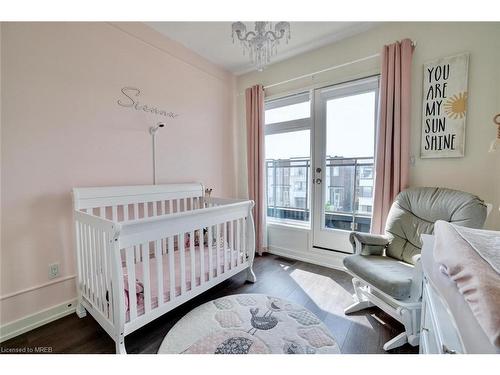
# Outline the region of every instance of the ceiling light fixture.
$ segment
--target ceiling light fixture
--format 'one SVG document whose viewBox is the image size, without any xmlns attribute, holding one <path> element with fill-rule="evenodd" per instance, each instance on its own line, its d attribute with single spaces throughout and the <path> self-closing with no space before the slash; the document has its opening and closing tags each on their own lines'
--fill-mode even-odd
<svg viewBox="0 0 500 375">
<path fill-rule="evenodd" d="M 287 22 L 279 22 L 274 25 L 274 32 L 272 22 L 255 22 L 255 31 L 247 31 L 246 25 L 242 22 L 236 22 L 232 24 L 232 33 L 233 43 L 235 43 L 235 36 L 240 41 L 243 48 L 244 55 L 248 51 L 251 62 L 255 65 L 258 71 L 262 71 L 266 65 L 271 62 L 271 57 L 276 55 L 280 40 L 284 39 L 287 44 L 290 39 L 290 24 Z"/>
</svg>

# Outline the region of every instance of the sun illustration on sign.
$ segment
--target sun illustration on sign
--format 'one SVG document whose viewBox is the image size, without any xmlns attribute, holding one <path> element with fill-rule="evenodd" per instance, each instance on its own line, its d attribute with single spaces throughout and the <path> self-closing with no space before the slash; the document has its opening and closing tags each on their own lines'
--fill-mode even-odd
<svg viewBox="0 0 500 375">
<path fill-rule="evenodd" d="M 467 92 L 462 92 L 452 96 L 446 101 L 444 106 L 444 110 L 447 116 L 452 119 L 460 119 L 464 118 L 466 114 L 467 100 Z"/>
</svg>

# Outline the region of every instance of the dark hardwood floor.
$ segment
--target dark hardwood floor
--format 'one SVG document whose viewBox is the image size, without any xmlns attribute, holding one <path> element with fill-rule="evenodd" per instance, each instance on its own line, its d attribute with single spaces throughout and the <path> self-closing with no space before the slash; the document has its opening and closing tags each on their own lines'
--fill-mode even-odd
<svg viewBox="0 0 500 375">
<path fill-rule="evenodd" d="M 328 326 L 338 343 L 342 353 L 385 353 L 382 347 L 384 343 L 394 336 L 403 331 L 402 325 L 376 307 L 348 316 L 344 315 L 343 309 L 351 303 L 353 290 L 350 276 L 344 272 L 268 254 L 255 259 L 254 270 L 257 276 L 256 284 L 246 283 L 244 273 L 235 276 L 152 322 L 126 337 L 125 343 L 128 353 L 156 353 L 164 337 L 177 321 L 196 306 L 225 295 L 244 293 L 261 293 L 284 298 L 302 305 L 312 311 Z M 7 348 L 38 347 L 51 347 L 53 353 L 114 353 L 115 347 L 114 342 L 89 314 L 81 320 L 74 313 L 70 315 L 0 344 L 1 352 Z M 418 347 L 412 347 L 408 344 L 392 351 L 392 353 L 418 353 Z"/>
</svg>

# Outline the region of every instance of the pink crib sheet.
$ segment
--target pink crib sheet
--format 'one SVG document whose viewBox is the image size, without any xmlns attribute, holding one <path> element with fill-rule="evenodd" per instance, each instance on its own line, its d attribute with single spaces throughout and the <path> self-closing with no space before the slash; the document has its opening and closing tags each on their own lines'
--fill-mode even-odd
<svg viewBox="0 0 500 375">
<path fill-rule="evenodd" d="M 230 269 L 235 267 L 238 254 L 237 250 L 227 249 L 226 258 L 227 270 L 224 263 L 224 250 L 220 250 L 219 258 L 217 263 L 217 253 L 214 248 L 212 256 L 212 267 L 213 271 L 212 276 L 217 275 L 217 265 L 220 264 L 222 273 Z M 156 258 L 150 258 L 149 263 L 151 298 L 151 309 L 158 307 L 157 265 Z M 162 254 L 163 280 L 163 298 L 164 302 L 170 301 L 170 279 L 168 254 Z M 180 251 L 174 251 L 175 293 L 178 297 L 181 293 L 181 281 L 180 264 L 181 258 Z M 186 291 L 191 290 L 191 277 L 192 273 L 191 266 L 191 255 L 188 247 L 185 252 L 185 269 Z M 200 275 L 201 271 L 200 256 L 199 246 L 195 246 L 195 286 L 200 285 L 201 279 Z M 144 292 L 136 294 L 137 298 L 137 316 L 143 315 L 145 310 L 144 303 Z M 144 285 L 143 272 L 143 266 L 142 262 L 135 263 L 135 276 L 138 283 Z M 209 257 L 207 248 L 205 246 L 204 251 L 204 275 L 205 281 L 208 281 Z M 129 316 L 128 289 L 133 291 L 133 287 L 126 287 L 125 293 L 126 317 L 126 321 L 129 321 Z M 127 267 L 123 267 L 124 279 L 127 280 Z M 233 264 L 231 267 L 231 252 L 233 252 Z M 243 262 L 243 255 L 241 252 L 239 261 Z M 137 293 L 143 288 L 137 287 Z M 125 282 L 125 286 L 129 283 Z"/>
</svg>

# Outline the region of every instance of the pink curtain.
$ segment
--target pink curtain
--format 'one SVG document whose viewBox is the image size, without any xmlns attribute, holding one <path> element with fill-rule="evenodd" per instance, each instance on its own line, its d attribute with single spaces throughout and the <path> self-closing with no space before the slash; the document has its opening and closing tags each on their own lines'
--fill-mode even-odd
<svg viewBox="0 0 500 375">
<path fill-rule="evenodd" d="M 246 99 L 246 116 L 247 138 L 247 156 L 248 178 L 248 186 L 249 198 L 255 202 L 255 206 L 253 210 L 253 215 L 255 223 L 256 239 L 256 251 L 260 254 L 267 250 L 267 238 L 265 224 L 266 217 L 265 208 L 265 160 L 264 137 L 264 89 L 262 85 L 256 85 L 246 89 L 245 93 Z"/>
<path fill-rule="evenodd" d="M 380 90 L 380 116 L 377 137 L 375 167 L 375 182 L 372 233 L 383 233 L 388 212 L 394 199 L 398 193 L 408 187 L 409 181 L 410 135 L 411 66 L 414 47 L 410 39 L 405 39 L 400 42 L 384 46 L 382 54 L 382 70 Z"/>
</svg>

